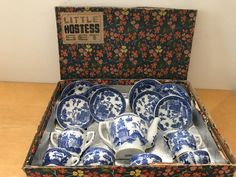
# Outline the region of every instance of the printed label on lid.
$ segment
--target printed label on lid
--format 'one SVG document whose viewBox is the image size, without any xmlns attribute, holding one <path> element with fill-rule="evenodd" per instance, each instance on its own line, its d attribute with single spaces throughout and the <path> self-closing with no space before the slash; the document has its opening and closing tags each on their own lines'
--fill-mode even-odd
<svg viewBox="0 0 236 177">
<path fill-rule="evenodd" d="M 63 39 L 63 43 L 66 44 L 95 44 L 104 43 L 103 28 L 103 12 L 73 12 L 67 13 L 61 13 L 61 23 Z"/>
</svg>

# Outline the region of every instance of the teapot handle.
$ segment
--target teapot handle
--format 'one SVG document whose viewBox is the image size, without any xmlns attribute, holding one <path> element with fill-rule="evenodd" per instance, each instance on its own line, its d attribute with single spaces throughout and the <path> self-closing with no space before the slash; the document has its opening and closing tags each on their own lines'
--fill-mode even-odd
<svg viewBox="0 0 236 177">
<path fill-rule="evenodd" d="M 80 159 L 80 158 L 76 156 L 72 156 L 69 162 L 69 165 L 67 166 L 75 166 L 79 163 Z"/>
<path fill-rule="evenodd" d="M 204 144 L 200 135 L 194 135 L 195 141 L 196 139 L 197 148 L 201 148 Z"/>
<path fill-rule="evenodd" d="M 109 141 L 108 129 L 109 131 L 108 122 L 99 122 L 99 126 L 98 128 L 99 134 L 101 138 L 107 146 L 109 146 L 112 150 L 113 148 L 113 146 L 110 140 Z"/>
<path fill-rule="evenodd" d="M 86 133 L 85 138 L 85 144 L 83 150 L 83 151 L 89 147 L 93 142 L 94 140 L 95 132 L 94 131 L 90 131 Z"/>
<path fill-rule="evenodd" d="M 155 144 L 156 138 L 158 134 L 158 124 L 160 120 L 159 117 L 155 117 L 152 122 L 150 126 L 148 128 L 147 139 L 148 143 L 147 144 L 147 148 L 150 148 L 154 146 Z"/>
<path fill-rule="evenodd" d="M 51 132 L 50 139 L 50 141 L 53 146 L 53 147 L 57 147 L 58 146 L 57 141 L 58 143 L 58 138 L 60 134 L 60 132 L 54 131 L 56 132 Z"/>
</svg>

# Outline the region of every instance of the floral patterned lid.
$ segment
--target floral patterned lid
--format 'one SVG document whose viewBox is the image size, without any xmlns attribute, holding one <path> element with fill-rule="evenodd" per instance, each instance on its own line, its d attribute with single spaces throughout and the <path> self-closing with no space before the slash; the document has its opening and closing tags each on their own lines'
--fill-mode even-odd
<svg viewBox="0 0 236 177">
<path fill-rule="evenodd" d="M 56 7 L 56 13 L 60 62 L 60 69 L 61 79 L 102 78 L 116 79 L 123 78 L 132 79 L 149 78 L 186 80 L 188 71 L 195 23 L 197 12 L 196 10 L 178 9 L 150 8 L 122 8 L 100 7 L 92 7 L 88 8 L 80 7 Z"/>
</svg>

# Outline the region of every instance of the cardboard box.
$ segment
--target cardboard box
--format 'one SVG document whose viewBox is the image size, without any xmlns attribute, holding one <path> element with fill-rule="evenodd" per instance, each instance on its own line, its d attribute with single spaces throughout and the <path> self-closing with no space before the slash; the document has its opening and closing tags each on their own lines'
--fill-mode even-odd
<svg viewBox="0 0 236 177">
<path fill-rule="evenodd" d="M 74 7 L 57 7 L 56 12 L 58 35 L 60 62 L 61 81 L 59 81 L 50 101 L 40 124 L 25 161 L 23 168 L 27 176 L 104 176 L 193 176 L 233 176 L 235 169 L 235 159 L 226 143 L 220 134 L 212 120 L 187 80 L 187 76 L 190 58 L 195 23 L 197 12 L 196 10 L 153 8 L 126 8 L 94 7 L 90 8 Z M 224 159 L 224 163 L 218 163 L 203 165 L 186 165 L 175 163 L 160 163 L 147 166 L 126 167 L 118 166 L 89 166 L 67 167 L 54 167 L 42 166 L 36 162 L 45 151 L 48 144 L 48 138 L 50 134 L 50 124 L 54 123 L 53 114 L 57 100 L 64 87 L 73 80 L 85 79 L 95 83 L 115 85 L 132 85 L 136 81 L 143 78 L 154 78 L 159 80 L 163 83 L 170 82 L 182 84 L 188 91 L 193 101 L 196 116 L 200 117 L 200 123 L 205 126 L 208 134 L 210 135 L 218 154 Z"/>
</svg>

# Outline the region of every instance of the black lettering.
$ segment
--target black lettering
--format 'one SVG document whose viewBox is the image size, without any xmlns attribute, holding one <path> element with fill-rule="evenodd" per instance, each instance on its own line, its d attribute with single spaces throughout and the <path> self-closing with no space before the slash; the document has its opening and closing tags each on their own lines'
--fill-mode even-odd
<svg viewBox="0 0 236 177">
<path fill-rule="evenodd" d="M 90 28 L 89 26 L 90 30 L 90 33 L 94 33 L 95 29 L 94 28 L 94 24 L 90 24 Z"/>
<path fill-rule="evenodd" d="M 84 25 L 82 24 L 80 25 L 81 31 L 79 32 L 84 33 Z"/>
<path fill-rule="evenodd" d="M 95 33 L 99 33 L 100 32 L 100 28 L 99 24 L 95 24 Z"/>
<path fill-rule="evenodd" d="M 66 33 L 70 33 L 70 29 L 69 25 L 65 25 L 64 28 L 64 32 Z"/>
<path fill-rule="evenodd" d="M 89 33 L 89 24 L 85 24 L 85 33 Z"/>
<path fill-rule="evenodd" d="M 100 25 L 98 24 L 72 24 L 68 25 L 64 25 L 64 30 L 65 34 L 72 33 L 70 34 L 79 33 L 87 33 L 85 34 L 92 33 L 99 33 L 100 31 Z"/>
<path fill-rule="evenodd" d="M 80 32 L 79 25 L 77 24 L 74 25 L 75 30 L 74 31 L 75 33 L 79 33 Z"/>
<path fill-rule="evenodd" d="M 70 33 L 74 33 L 75 32 L 74 29 L 74 25 L 70 25 Z"/>
</svg>

